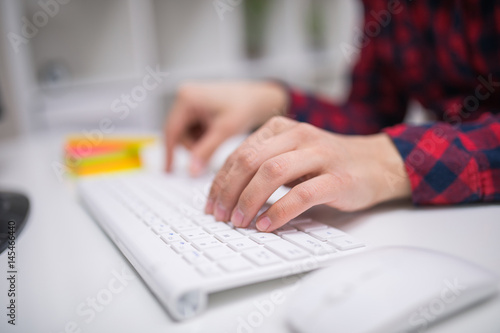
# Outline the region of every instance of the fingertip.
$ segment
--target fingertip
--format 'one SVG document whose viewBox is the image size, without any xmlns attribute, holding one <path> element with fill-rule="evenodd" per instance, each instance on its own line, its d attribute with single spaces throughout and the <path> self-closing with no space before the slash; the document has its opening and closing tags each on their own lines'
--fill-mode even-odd
<svg viewBox="0 0 500 333">
<path fill-rule="evenodd" d="M 208 198 L 207 201 L 205 208 L 205 214 L 213 214 L 214 206 L 214 201 L 212 199 Z"/>
<path fill-rule="evenodd" d="M 190 163 L 189 170 L 191 176 L 196 177 L 200 176 L 205 171 L 206 167 L 206 163 L 201 159 L 199 157 L 193 156 Z"/>
<path fill-rule="evenodd" d="M 268 216 L 264 216 L 257 221 L 256 226 L 258 230 L 262 232 L 266 232 L 269 231 L 270 227 L 271 227 L 272 223 L 269 217 Z"/>
</svg>

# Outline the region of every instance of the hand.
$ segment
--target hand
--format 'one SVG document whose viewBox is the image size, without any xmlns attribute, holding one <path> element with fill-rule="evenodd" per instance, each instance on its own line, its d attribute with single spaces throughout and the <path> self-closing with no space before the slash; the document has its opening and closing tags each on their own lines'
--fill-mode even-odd
<svg viewBox="0 0 500 333">
<path fill-rule="evenodd" d="M 286 107 L 287 98 L 284 89 L 277 84 L 270 82 L 209 82 L 207 83 L 190 83 L 182 85 L 178 91 L 177 97 L 165 126 L 167 159 L 166 164 L 167 171 L 171 171 L 173 160 L 173 151 L 176 145 L 180 143 L 191 151 L 190 173 L 194 176 L 199 175 L 204 169 L 214 151 L 223 141 L 236 134 L 247 132 L 259 126 L 274 115 L 283 114 Z"/>
<path fill-rule="evenodd" d="M 348 136 L 330 133 L 305 123 L 300 123 L 285 117 L 274 117 L 247 139 L 227 160 L 214 179 L 205 208 L 206 213 L 215 215 L 218 221 L 231 221 L 237 227 L 247 227 L 271 194 L 281 185 L 288 184 L 293 186 L 289 192 L 258 217 L 257 228 L 261 231 L 273 231 L 306 210 L 315 205 L 326 204 L 343 211 L 353 211 L 363 209 L 387 200 L 410 197 L 410 186 L 408 177 L 404 171 L 403 160 L 389 137 L 384 133 L 368 136 Z M 399 177 L 397 182 L 388 182 L 388 176 L 404 173 L 404 177 Z"/>
</svg>

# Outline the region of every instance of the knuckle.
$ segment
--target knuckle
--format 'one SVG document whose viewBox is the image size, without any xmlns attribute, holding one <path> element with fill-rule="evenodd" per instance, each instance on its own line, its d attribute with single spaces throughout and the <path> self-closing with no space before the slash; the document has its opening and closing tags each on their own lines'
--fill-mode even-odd
<svg viewBox="0 0 500 333">
<path fill-rule="evenodd" d="M 287 163 L 286 163 L 285 159 L 281 158 L 274 158 L 272 159 L 267 161 L 262 164 L 262 172 L 267 179 L 274 179 L 279 177 L 283 175 L 288 169 Z"/>
<path fill-rule="evenodd" d="M 318 192 L 315 186 L 302 184 L 295 187 L 295 193 L 299 199 L 302 203 L 308 203 L 312 202 L 314 197 Z"/>
<path fill-rule="evenodd" d="M 257 156 L 256 152 L 252 149 L 245 149 L 237 152 L 235 157 L 235 161 L 237 164 L 238 168 L 242 169 L 243 170 L 253 170 L 256 166 Z"/>
<path fill-rule="evenodd" d="M 307 123 L 299 123 L 295 128 L 295 132 L 297 133 L 300 138 L 304 138 L 313 136 L 314 134 L 314 127 L 311 125 Z"/>
<path fill-rule="evenodd" d="M 275 203 L 277 204 L 273 205 L 273 214 L 276 220 L 279 221 L 287 221 L 288 219 L 288 211 L 289 211 L 283 203 Z"/>
<path fill-rule="evenodd" d="M 267 127 L 274 131 L 277 130 L 281 129 L 287 123 L 291 120 L 283 116 L 272 116 L 266 123 L 266 127 Z"/>
</svg>

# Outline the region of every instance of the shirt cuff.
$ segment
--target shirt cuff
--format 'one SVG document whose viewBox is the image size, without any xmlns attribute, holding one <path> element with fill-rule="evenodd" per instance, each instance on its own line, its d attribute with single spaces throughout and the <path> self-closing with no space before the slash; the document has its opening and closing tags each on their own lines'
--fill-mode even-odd
<svg viewBox="0 0 500 333">
<path fill-rule="evenodd" d="M 481 191 L 480 166 L 472 152 L 468 151 L 459 137 L 459 132 L 449 124 L 439 123 L 430 125 L 420 126 L 399 125 L 382 130 L 390 136 L 404 161 L 406 171 L 411 183 L 413 203 L 417 205 L 434 205 L 455 204 L 480 201 L 482 196 Z"/>
</svg>

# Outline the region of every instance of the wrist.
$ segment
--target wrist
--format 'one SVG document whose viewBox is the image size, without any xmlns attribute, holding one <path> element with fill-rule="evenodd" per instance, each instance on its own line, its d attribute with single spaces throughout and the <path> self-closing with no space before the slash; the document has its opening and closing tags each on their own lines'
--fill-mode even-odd
<svg viewBox="0 0 500 333">
<path fill-rule="evenodd" d="M 267 118 L 266 120 L 274 116 L 286 116 L 289 102 L 287 92 L 284 86 L 280 82 L 276 81 L 267 81 L 262 83 L 262 85 L 265 90 L 266 100 L 268 101 L 267 114 Z"/>
<path fill-rule="evenodd" d="M 411 187 L 409 178 L 407 174 L 403 158 L 392 141 L 392 140 L 386 133 L 380 133 L 373 136 L 373 148 L 376 153 L 375 159 L 379 168 L 379 177 L 378 175 L 380 189 L 379 196 L 379 202 L 387 201 L 397 199 L 407 198 L 411 197 Z"/>
</svg>

